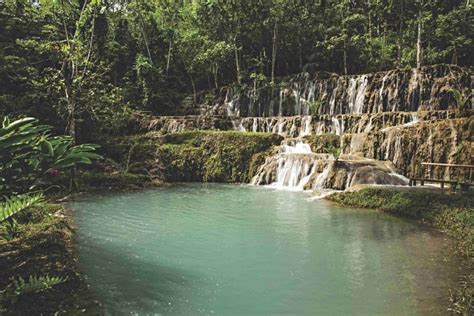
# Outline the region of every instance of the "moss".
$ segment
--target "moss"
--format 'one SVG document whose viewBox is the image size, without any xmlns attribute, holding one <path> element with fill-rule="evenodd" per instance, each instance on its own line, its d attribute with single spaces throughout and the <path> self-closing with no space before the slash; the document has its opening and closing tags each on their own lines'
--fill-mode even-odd
<svg viewBox="0 0 474 316">
<path fill-rule="evenodd" d="M 251 179 L 256 175 L 257 175 L 259 169 L 265 162 L 266 158 L 271 156 L 275 154 L 275 152 L 274 148 L 271 148 L 265 151 L 261 152 L 260 152 L 252 156 L 252 157 L 249 164 L 249 169 L 248 173 L 249 179 Z"/>
<path fill-rule="evenodd" d="M 157 143 L 153 138 L 146 135 L 135 135 L 133 136 L 119 137 L 100 141 L 101 148 L 99 149 L 99 153 L 118 164 L 123 170 L 129 167 L 132 162 L 143 162 L 153 158 L 153 154 L 157 147 Z"/>
<path fill-rule="evenodd" d="M 305 138 L 307 142 L 310 146 L 313 152 L 318 153 L 327 153 L 330 148 L 338 148 L 340 145 L 340 136 L 330 133 L 326 133 L 328 134 L 314 135 L 310 135 L 305 137 Z"/>
<path fill-rule="evenodd" d="M 69 220 L 64 209 L 60 205 L 52 204 L 43 204 L 28 210 L 20 214 L 17 219 L 19 224 L 19 236 L 13 240 L 7 242 L 0 232 L 0 289 L 4 289 L 11 283 L 11 279 L 21 277 L 27 280 L 30 275 L 43 276 L 47 275 L 64 277 L 66 281 L 46 291 L 22 295 L 16 302 L 9 300 L 0 300 L 0 315 L 37 315 L 42 314 L 46 315 L 61 314 L 68 315 L 81 313 L 81 310 L 87 310 L 89 314 L 103 314 L 103 309 L 89 290 L 77 268 L 77 260 L 72 251 L 72 231 Z M 0 224 L 0 231 L 5 231 Z"/>
<path fill-rule="evenodd" d="M 270 148 L 281 143 L 281 136 L 264 133 L 250 133 L 234 131 L 211 131 L 197 130 L 164 135 L 159 137 L 146 135 L 136 135 L 111 139 L 101 142 L 101 152 L 107 159 L 96 164 L 81 176 L 80 185 L 84 188 L 114 188 L 125 189 L 129 187 L 141 187 L 157 180 L 170 182 L 189 181 L 222 182 L 248 182 L 255 171 L 257 161 L 262 161 Z"/>
<path fill-rule="evenodd" d="M 331 195 L 327 199 L 352 207 L 372 208 L 393 214 L 420 220 L 445 232 L 456 239 L 458 251 L 467 258 L 469 267 L 465 274 L 471 273 L 474 260 L 474 192 L 452 192 L 409 189 L 366 188 L 355 192 L 344 192 Z M 451 293 L 452 310 L 460 314 L 471 314 L 474 310 L 474 281 L 471 275 L 466 275 L 461 282 L 458 289 Z"/>
<path fill-rule="evenodd" d="M 78 183 L 80 188 L 85 190 L 92 189 L 132 189 L 145 187 L 151 183 L 150 177 L 145 175 L 126 172 L 115 172 L 111 173 L 96 171 L 87 171 L 80 174 L 78 178 Z"/>
<path fill-rule="evenodd" d="M 163 179 L 174 182 L 179 181 L 229 182 L 231 183 L 248 182 L 255 168 L 251 163 L 256 155 L 261 159 L 269 149 L 281 142 L 281 137 L 273 134 L 257 133 L 245 133 L 233 131 L 218 132 L 214 131 L 194 131 L 165 135 L 158 141 L 162 144 L 158 147 L 156 155 Z"/>
</svg>

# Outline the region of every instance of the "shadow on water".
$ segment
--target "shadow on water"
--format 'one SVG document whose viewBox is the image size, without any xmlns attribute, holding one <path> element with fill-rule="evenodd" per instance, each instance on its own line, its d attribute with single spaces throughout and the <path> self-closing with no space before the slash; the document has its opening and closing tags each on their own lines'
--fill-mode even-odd
<svg viewBox="0 0 474 316">
<path fill-rule="evenodd" d="M 79 245 L 80 265 L 84 271 L 89 282 L 98 293 L 105 301 L 108 313 L 114 314 L 146 313 L 155 310 L 160 310 L 167 313 L 180 312 L 175 309 L 182 304 L 175 304 L 177 300 L 185 300 L 191 283 L 198 278 L 184 269 L 164 264 L 153 258 L 146 258 L 134 255 L 133 249 L 128 250 L 124 248 L 112 247 L 106 244 L 89 240 Z"/>
<path fill-rule="evenodd" d="M 300 192 L 283 194 L 266 189 L 241 186 L 192 184 L 150 191 L 94 197 L 71 207 L 77 210 L 79 260 L 93 287 L 103 299 L 109 314 L 151 314 L 156 313 L 185 315 L 204 314 L 241 314 L 244 309 L 250 314 L 315 314 L 342 314 L 350 312 L 362 314 L 443 314 L 452 281 L 457 280 L 456 259 L 452 251 L 452 241 L 444 235 L 416 222 L 369 210 L 342 208 L 323 201 L 308 202 Z"/>
</svg>

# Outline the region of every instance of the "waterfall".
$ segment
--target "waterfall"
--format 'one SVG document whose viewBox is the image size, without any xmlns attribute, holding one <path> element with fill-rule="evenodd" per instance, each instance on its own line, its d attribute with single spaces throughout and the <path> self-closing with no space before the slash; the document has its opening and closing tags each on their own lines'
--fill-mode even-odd
<svg viewBox="0 0 474 316">
<path fill-rule="evenodd" d="M 282 142 L 282 145 L 283 153 L 292 154 L 311 154 L 312 152 L 310 146 L 302 141 L 301 139 L 287 139 Z"/>
<path fill-rule="evenodd" d="M 184 130 L 184 125 L 180 123 L 177 119 L 173 119 L 171 120 L 170 120 L 167 131 L 169 133 L 176 133 Z"/>
<path fill-rule="evenodd" d="M 297 75 L 291 78 L 286 78 L 274 85 L 256 82 L 236 88 L 229 88 L 227 94 L 221 97 L 228 103 L 231 99 L 236 101 L 232 106 L 232 113 L 236 116 L 270 116 L 274 114 L 280 116 L 330 114 L 329 115 L 378 113 L 386 111 L 410 112 L 424 110 L 439 110 L 446 109 L 446 101 L 449 91 L 446 87 L 458 90 L 464 94 L 469 96 L 471 79 L 468 71 L 454 67 L 447 68 L 440 65 L 419 69 L 400 69 L 370 74 L 355 75 L 317 74 Z"/>
<path fill-rule="evenodd" d="M 387 73 L 383 78 L 381 87 L 379 91 L 379 97 L 378 112 L 383 112 L 384 108 L 384 96 L 383 98 L 384 93 L 385 83 L 388 77 L 389 73 Z"/>
<path fill-rule="evenodd" d="M 368 83 L 367 77 L 368 76 L 364 75 L 360 77 L 359 76 L 359 80 L 357 92 L 353 109 L 352 113 L 358 114 L 363 113 L 364 103 L 367 85 Z"/>
<path fill-rule="evenodd" d="M 310 116 L 304 116 L 302 119 L 302 125 L 303 125 L 299 136 L 302 137 L 307 136 L 305 135 L 310 135 L 312 131 L 312 125 L 311 127 L 312 117 Z"/>
<path fill-rule="evenodd" d="M 268 184 L 274 188 L 295 191 L 300 191 L 304 190 L 307 183 L 315 172 L 317 166 L 317 162 L 323 158 L 327 158 L 327 155 L 319 155 L 312 152 L 310 146 L 301 139 L 298 138 L 294 139 L 287 139 L 283 140 L 280 149 L 280 153 L 268 158 L 264 165 L 261 166 L 259 172 L 254 178 L 251 183 L 255 185 Z"/>
<path fill-rule="evenodd" d="M 339 121 L 336 117 L 332 117 L 331 119 L 332 125 L 331 132 L 336 134 L 337 135 L 342 135 L 343 131 L 343 130 Z"/>
<path fill-rule="evenodd" d="M 306 154 L 295 154 L 284 154 L 280 157 L 276 177 L 276 181 L 272 185 L 273 187 L 281 189 L 298 190 L 303 190 L 305 185 L 309 179 L 313 171 L 314 161 L 310 155 Z"/>
</svg>

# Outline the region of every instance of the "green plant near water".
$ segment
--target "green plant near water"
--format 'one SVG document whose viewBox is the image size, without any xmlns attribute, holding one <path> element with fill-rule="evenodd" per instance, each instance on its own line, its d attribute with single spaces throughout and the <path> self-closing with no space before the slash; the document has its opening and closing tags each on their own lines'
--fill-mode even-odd
<svg viewBox="0 0 474 316">
<path fill-rule="evenodd" d="M 5 238 L 8 240 L 12 240 L 18 236 L 18 224 L 15 218 L 15 215 L 35 205 L 42 203 L 44 200 L 43 194 L 39 193 L 37 194 L 16 196 L 11 198 L 7 198 L 5 202 L 0 205 L 0 223 L 6 222 L 6 234 Z"/>
<path fill-rule="evenodd" d="M 101 156 L 94 152 L 100 146 L 93 144 L 87 144 L 75 145 L 69 136 L 51 136 L 51 126 L 43 125 L 38 124 L 38 120 L 34 118 L 25 118 L 12 121 L 6 116 L 0 128 L 0 170 L 2 170 L 0 177 L 0 193 L 20 192 L 27 192 L 41 181 L 45 181 L 46 175 L 53 174 L 66 169 L 71 168 L 79 164 L 89 164 L 94 160 L 101 159 Z"/>
<path fill-rule="evenodd" d="M 18 279 L 12 279 L 12 283 L 3 291 L 1 293 L 0 297 L 0 301 L 6 301 L 11 303 L 15 303 L 22 295 L 36 293 L 48 290 L 57 285 L 65 282 L 67 278 L 46 275 L 44 276 L 31 276 L 26 280 L 19 276 Z"/>
<path fill-rule="evenodd" d="M 456 102 L 457 107 L 462 111 L 466 110 L 469 108 L 468 101 L 471 96 L 472 95 L 466 95 L 459 90 L 454 88 L 450 88 L 448 91 L 454 99 Z"/>
<path fill-rule="evenodd" d="M 318 100 L 313 100 L 309 105 L 310 110 L 311 108 L 311 113 L 316 114 L 318 114 L 320 109 L 322 106 L 322 101 Z"/>
<path fill-rule="evenodd" d="M 325 151 L 329 154 L 331 154 L 334 158 L 336 162 L 338 161 L 340 156 L 342 152 L 341 148 L 330 144 L 329 146 L 325 148 Z"/>
</svg>

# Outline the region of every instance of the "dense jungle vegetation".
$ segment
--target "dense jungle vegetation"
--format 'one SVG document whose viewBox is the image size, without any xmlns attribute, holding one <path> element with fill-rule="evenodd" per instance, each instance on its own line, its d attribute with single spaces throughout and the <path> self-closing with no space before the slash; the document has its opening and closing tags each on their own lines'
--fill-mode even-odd
<svg viewBox="0 0 474 316">
<path fill-rule="evenodd" d="M 98 0 L 43 0 L 39 1 L 3 0 L 0 5 L 0 116 L 8 114 L 12 116 L 28 115 L 39 118 L 41 122 L 54 126 L 56 132 L 66 133 L 79 141 L 90 141 L 103 134 L 116 134 L 125 129 L 129 112 L 139 110 L 161 114 L 172 113 L 177 104 L 199 102 L 199 91 L 217 89 L 227 84 L 259 81 L 274 82 L 275 78 L 303 71 L 323 71 L 352 74 L 439 63 L 450 63 L 472 67 L 474 27 L 473 7 L 469 0 L 419 0 L 415 1 L 371 0 L 364 1 L 348 0 L 291 1 L 279 0 L 242 1 Z"/>
<path fill-rule="evenodd" d="M 129 176 L 124 183 L 143 182 L 141 177 L 128 173 L 141 168 L 146 160 L 157 161 L 145 150 L 133 150 L 150 147 L 165 165 L 157 167 L 158 178 L 173 181 L 185 180 L 239 182 L 248 181 L 273 145 L 282 142 L 278 135 L 248 133 L 244 138 L 237 132 L 197 132 L 167 135 L 159 145 L 130 133 L 135 128 L 129 122 L 136 113 L 172 114 L 180 104 L 195 105 L 216 97 L 223 86 L 263 83 L 273 86 L 279 78 L 302 72 L 328 72 L 342 74 L 356 74 L 443 63 L 472 68 L 474 61 L 474 9 L 470 0 L 327 0 L 305 1 L 281 0 L 0 0 L 0 266 L 7 268 L 0 272 L 0 314 L 15 310 L 28 314 L 37 311 L 48 290 L 57 289 L 51 295 L 56 301 L 42 309 L 46 313 L 68 310 L 73 303 L 64 300 L 82 287 L 74 256 L 69 253 L 70 231 L 62 205 L 51 203 L 53 194 L 75 188 L 80 180 L 89 187 L 115 186 L 122 178 L 106 178 L 91 167 L 79 181 L 75 176 L 79 165 L 87 165 L 102 159 L 100 147 L 119 162 L 115 175 Z M 472 234 L 463 231 L 462 237 L 472 244 Z M 355 196 L 339 202 L 357 205 Z M 380 208 L 383 202 L 377 201 L 368 206 Z M 463 204 L 460 219 L 467 222 Z M 332 146 L 334 157 L 341 154 Z M 182 162 L 193 161 L 192 167 Z M 448 207 L 442 204 L 439 213 Z"/>
</svg>

